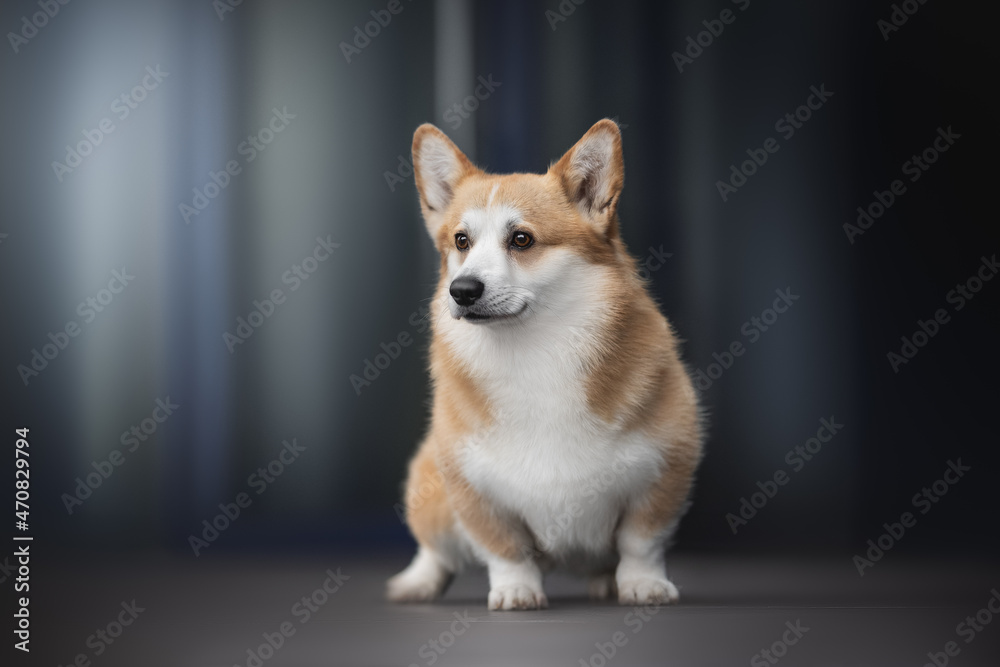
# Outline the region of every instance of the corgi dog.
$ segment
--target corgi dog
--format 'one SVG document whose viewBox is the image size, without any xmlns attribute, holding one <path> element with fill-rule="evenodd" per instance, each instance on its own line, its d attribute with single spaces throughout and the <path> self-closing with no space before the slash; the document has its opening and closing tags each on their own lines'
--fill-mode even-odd
<svg viewBox="0 0 1000 667">
<path fill-rule="evenodd" d="M 491 175 L 479 169 L 436 127 L 425 123 L 415 131 L 411 158 L 424 222 L 440 254 L 440 278 L 431 310 L 432 332 L 430 363 L 433 391 L 430 428 L 409 466 L 405 492 L 406 521 L 419 546 L 411 564 L 387 582 L 387 598 L 402 603 L 437 599 L 464 564 L 485 563 L 489 580 L 489 610 L 544 609 L 543 571 L 560 566 L 588 577 L 592 598 L 615 598 L 624 605 L 655 605 L 677 602 L 679 593 L 666 574 L 665 551 L 685 509 L 702 451 L 702 422 L 698 400 L 670 326 L 654 302 L 620 236 L 617 211 L 624 180 L 621 134 L 613 120 L 600 120 L 544 174 Z"/>
</svg>

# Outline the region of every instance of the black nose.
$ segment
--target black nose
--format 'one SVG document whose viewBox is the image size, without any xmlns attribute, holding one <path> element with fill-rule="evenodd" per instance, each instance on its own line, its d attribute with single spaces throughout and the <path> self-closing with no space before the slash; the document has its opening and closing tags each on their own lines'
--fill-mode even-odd
<svg viewBox="0 0 1000 667">
<path fill-rule="evenodd" d="M 450 286 L 450 294 L 458 305 L 465 306 L 471 306 L 482 296 L 484 289 L 484 284 L 480 281 L 474 278 L 466 277 L 461 277 L 454 280 Z"/>
</svg>

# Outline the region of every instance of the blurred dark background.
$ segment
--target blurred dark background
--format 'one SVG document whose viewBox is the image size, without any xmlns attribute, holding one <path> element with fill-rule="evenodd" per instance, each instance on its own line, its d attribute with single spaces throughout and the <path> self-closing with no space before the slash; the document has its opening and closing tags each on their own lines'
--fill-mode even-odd
<svg viewBox="0 0 1000 667">
<path fill-rule="evenodd" d="M 707 453 L 677 549 L 708 552 L 859 553 L 957 458 L 972 468 L 896 547 L 900 552 L 996 557 L 998 281 L 989 282 L 958 312 L 945 296 L 999 251 L 995 210 L 995 24 L 981 4 L 927 2 L 885 40 L 878 24 L 894 11 L 890 3 L 715 2 L 401 2 L 396 15 L 382 2 L 84 2 L 66 4 L 27 40 L 7 38 L 0 64 L 4 97 L 0 197 L 0 273 L 3 427 L 10 448 L 15 427 L 31 428 L 32 532 L 47 549 L 190 551 L 188 536 L 248 487 L 248 478 L 294 438 L 304 451 L 211 547 L 212 553 L 276 550 L 408 550 L 409 538 L 394 509 L 406 465 L 427 420 L 426 331 L 419 318 L 436 282 L 436 262 L 407 164 L 413 129 L 433 121 L 490 172 L 543 171 L 601 117 L 615 118 L 622 127 L 627 177 L 621 212 L 623 233 L 634 255 L 671 254 L 650 276 L 651 288 L 682 339 L 691 370 L 704 370 L 737 339 L 748 348 L 702 395 L 711 417 Z M 781 468 L 791 480 L 735 536 L 725 518 Z M 897 374 L 886 359 L 940 307 L 952 318 Z M 716 186 L 770 136 L 781 148 L 725 202 Z M 853 244 L 844 229 L 897 178 L 908 190 Z M 231 352 L 224 337 L 276 288 L 288 299 Z M 797 473 L 784 459 L 832 416 L 844 429 Z M 962 136 L 913 184 L 901 165 L 931 145 L 941 127 Z M 800 299 L 753 343 L 740 329 L 788 287 Z M 404 331 L 416 340 L 359 393 L 350 380 Z M 775 129 L 776 121 L 807 102 L 812 86 L 834 93 L 789 139 Z M 125 461 L 69 514 L 65 498 L 117 449 Z M 88 323 L 77 305 L 100 292 L 123 266 L 135 279 Z M 36 376 L 18 370 L 73 320 L 81 330 Z M 727 8 L 735 19 L 679 72 L 675 57 Z M 106 118 L 116 127 L 68 174 L 53 167 Z M 283 275 L 314 252 L 319 237 L 341 245 L 294 290 Z M 179 407 L 132 451 L 121 440 L 168 398 Z M 20 36 L 39 5 L 19 0 L 0 8 L 0 28 Z M 180 204 L 191 206 L 232 159 L 241 170 L 186 224 Z M 122 119 L 120 101 L 156 67 L 167 73 Z M 277 109 L 288 122 L 250 161 L 246 140 L 268 126 Z M 354 29 L 390 17 L 366 43 Z M 471 103 L 481 76 L 494 89 Z"/>
</svg>

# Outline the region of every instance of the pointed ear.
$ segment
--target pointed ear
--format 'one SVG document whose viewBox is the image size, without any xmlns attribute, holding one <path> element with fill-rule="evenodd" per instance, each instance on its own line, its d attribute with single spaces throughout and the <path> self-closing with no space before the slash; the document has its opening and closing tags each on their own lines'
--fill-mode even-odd
<svg viewBox="0 0 1000 667">
<path fill-rule="evenodd" d="M 549 171 L 559 179 L 570 202 L 575 205 L 582 216 L 600 233 L 609 238 L 618 234 L 616 211 L 624 180 L 624 171 L 620 131 L 616 123 L 608 119 L 602 119 L 592 126 L 587 132 Z"/>
<path fill-rule="evenodd" d="M 436 238 L 438 228 L 443 221 L 444 213 L 452 200 L 456 189 L 461 181 L 471 174 L 481 173 L 444 133 L 432 124 L 425 123 L 416 129 L 412 146 L 412 159 L 417 189 L 425 222 L 432 239 Z"/>
</svg>

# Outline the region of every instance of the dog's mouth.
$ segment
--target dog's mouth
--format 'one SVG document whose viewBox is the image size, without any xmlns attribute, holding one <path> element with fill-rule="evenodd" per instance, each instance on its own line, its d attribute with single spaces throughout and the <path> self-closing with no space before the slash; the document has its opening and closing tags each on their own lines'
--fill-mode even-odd
<svg viewBox="0 0 1000 667">
<path fill-rule="evenodd" d="M 482 323 L 490 321 L 496 318 L 496 315 L 475 313 L 470 311 L 461 316 L 461 318 L 473 323 Z"/>
<path fill-rule="evenodd" d="M 485 310 L 463 309 L 463 312 L 457 313 L 457 318 L 475 324 L 483 324 L 513 320 L 519 318 L 527 309 L 526 304 L 515 312 L 500 312 Z"/>
</svg>

